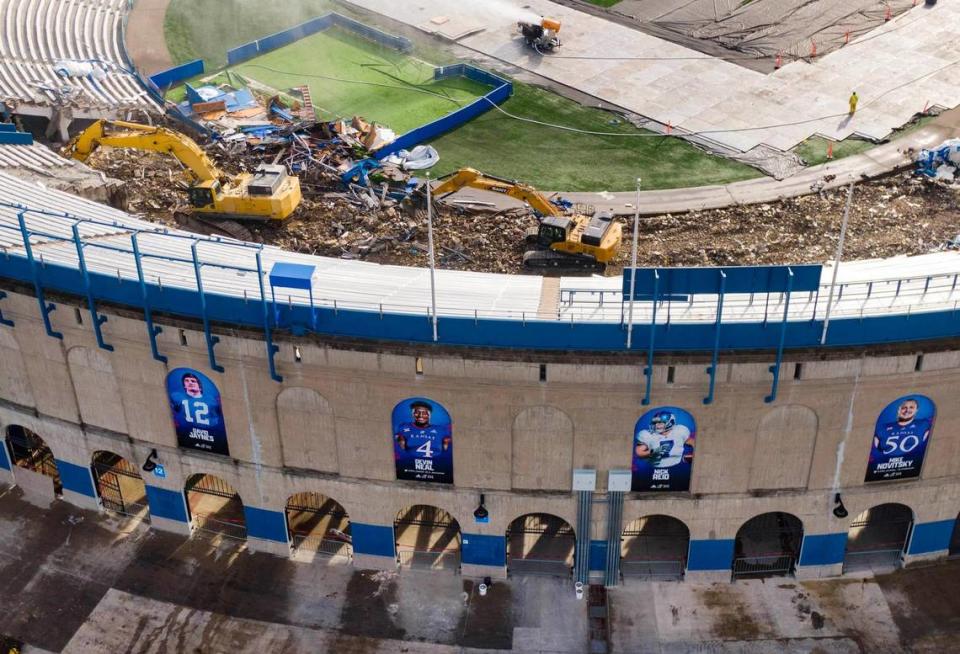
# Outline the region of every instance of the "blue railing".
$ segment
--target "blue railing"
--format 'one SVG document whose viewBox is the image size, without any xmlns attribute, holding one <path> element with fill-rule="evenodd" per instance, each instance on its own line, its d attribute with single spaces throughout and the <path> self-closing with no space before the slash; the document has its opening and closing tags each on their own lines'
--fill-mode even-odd
<svg viewBox="0 0 960 654">
<path fill-rule="evenodd" d="M 161 329 L 153 319 L 158 312 L 202 322 L 211 370 L 222 370 L 216 356 L 216 325 L 245 326 L 263 331 L 270 375 L 279 380 L 274 363 L 274 329 L 366 340 L 536 350 L 625 352 L 627 328 L 623 320 L 544 319 L 518 311 L 504 312 L 438 308 L 438 338 L 434 342 L 430 307 L 325 300 L 322 283 L 315 288 L 316 308 L 290 296 L 274 304 L 264 290 L 264 246 L 155 229 L 143 229 L 114 222 L 13 205 L 17 216 L 16 224 L 0 222 L 0 232 L 17 234 L 20 245 L 0 252 L 0 277 L 32 284 L 47 335 L 59 338 L 49 319 L 56 306 L 47 300 L 47 292 L 54 291 L 85 298 L 100 346 L 110 349 L 101 328 L 106 319 L 97 307 L 102 301 L 143 310 L 146 329 L 155 358 L 164 360 L 156 338 Z M 770 320 L 740 321 L 665 322 L 654 315 L 634 324 L 635 349 L 651 363 L 654 354 L 686 352 L 710 353 L 712 365 L 704 371 L 708 380 L 715 378 L 717 355 L 723 351 L 770 351 L 773 377 L 769 401 L 776 400 L 776 372 L 784 350 L 820 347 L 825 312 L 815 303 L 801 319 L 783 309 L 770 313 Z M 860 317 L 838 312 L 831 321 L 826 347 L 839 347 L 951 338 L 960 335 L 956 300 L 948 310 L 940 300 L 935 311 L 914 312 L 912 306 L 900 304 L 893 313 Z M 882 280 L 887 286 L 913 285 L 921 307 L 930 286 L 952 301 L 957 274 L 905 280 Z M 223 284 L 224 278 L 212 271 L 258 276 L 255 291 L 227 295 L 206 290 L 205 282 Z M 116 262 L 116 270 L 104 271 L 102 256 L 98 265 L 89 266 L 85 257 L 92 251 L 107 251 Z M 44 260 L 44 249 L 60 243 L 72 244 L 71 255 L 57 249 L 59 262 Z M 178 269 L 148 276 L 145 264 L 160 260 Z M 858 297 L 874 295 L 873 283 L 862 282 Z M 45 227 L 31 228 L 31 219 L 44 218 Z M 103 236 L 103 226 L 117 230 L 112 238 Z M 83 235 L 92 226 L 99 228 L 96 237 Z M 175 254 L 188 242 L 189 256 Z M 192 270 L 192 288 L 183 286 Z M 713 383 L 705 403 L 713 400 Z M 272 260 L 283 253 L 271 249 Z M 670 307 L 668 302 L 650 304 Z"/>
</svg>

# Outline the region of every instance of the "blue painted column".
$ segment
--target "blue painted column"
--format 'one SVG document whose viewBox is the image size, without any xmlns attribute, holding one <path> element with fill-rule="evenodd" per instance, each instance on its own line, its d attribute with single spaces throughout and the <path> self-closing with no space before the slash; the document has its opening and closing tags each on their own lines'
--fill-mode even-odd
<svg viewBox="0 0 960 654">
<path fill-rule="evenodd" d="M 59 473 L 62 485 L 63 499 L 82 508 L 99 510 L 100 506 L 90 466 L 79 465 L 60 459 L 55 459 L 55 463 Z"/>
<path fill-rule="evenodd" d="M 685 576 L 687 580 L 701 582 L 730 581 L 732 574 L 732 565 L 735 543 L 734 539 L 724 539 L 720 540 L 690 540 L 687 570 Z"/>
<path fill-rule="evenodd" d="M 464 576 L 506 578 L 506 536 L 463 533 L 461 539 L 461 572 Z"/>
<path fill-rule="evenodd" d="M 160 530 L 186 535 L 190 535 L 191 531 L 185 496 L 180 490 L 172 490 L 146 484 L 145 489 L 150 513 L 151 527 Z"/>
<path fill-rule="evenodd" d="M 247 534 L 248 548 L 253 551 L 267 552 L 281 556 L 289 556 L 290 552 L 289 536 L 285 513 L 244 505 L 244 512 Z"/>
<path fill-rule="evenodd" d="M 797 579 L 807 579 L 836 576 L 841 575 L 847 540 L 847 532 L 820 534 L 804 534 L 800 558 L 796 572 Z"/>
<path fill-rule="evenodd" d="M 956 519 L 948 519 L 939 521 L 915 524 L 904 560 L 905 564 L 947 557 L 949 551 L 950 543 L 956 523 Z"/>
<path fill-rule="evenodd" d="M 395 540 L 393 526 L 368 524 L 352 522 L 351 529 L 354 559 L 354 565 L 359 568 L 385 570 L 394 570 L 397 566 Z"/>
</svg>

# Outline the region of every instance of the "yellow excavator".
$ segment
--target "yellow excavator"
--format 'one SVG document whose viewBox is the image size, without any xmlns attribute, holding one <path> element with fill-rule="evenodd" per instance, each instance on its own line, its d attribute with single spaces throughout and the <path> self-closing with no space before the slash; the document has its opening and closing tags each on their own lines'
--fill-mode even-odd
<svg viewBox="0 0 960 654">
<path fill-rule="evenodd" d="M 531 186 L 517 182 L 489 176 L 470 168 L 463 168 L 439 180 L 439 184 L 431 190 L 438 200 L 465 187 L 503 194 L 522 201 L 531 208 L 540 221 L 538 228 L 527 234 L 527 243 L 530 248 L 524 254 L 524 266 L 531 268 L 564 268 L 584 270 L 602 270 L 617 256 L 622 240 L 622 229 L 610 213 L 599 212 L 592 216 L 566 213 L 562 208 Z"/>
<path fill-rule="evenodd" d="M 290 216 L 302 201 L 299 178 L 288 175 L 285 166 L 262 164 L 253 172 L 231 176 L 220 171 L 203 150 L 189 137 L 167 128 L 120 121 L 99 120 L 75 137 L 66 148 L 65 155 L 84 162 L 99 146 L 153 151 L 170 154 L 184 166 L 190 178 L 188 197 L 194 212 L 202 216 L 240 220 L 283 220 Z"/>
</svg>

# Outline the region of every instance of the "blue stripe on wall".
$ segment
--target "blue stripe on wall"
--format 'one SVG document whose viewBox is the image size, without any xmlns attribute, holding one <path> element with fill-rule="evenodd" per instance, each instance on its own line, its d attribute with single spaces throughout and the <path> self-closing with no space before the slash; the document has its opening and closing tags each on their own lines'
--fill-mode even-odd
<svg viewBox="0 0 960 654">
<path fill-rule="evenodd" d="M 915 524 L 910 543 L 908 554 L 921 554 L 949 550 L 952 534 L 957 520 L 949 519 L 935 522 Z"/>
<path fill-rule="evenodd" d="M 589 571 L 605 571 L 606 567 L 607 541 L 603 540 L 591 540 L 589 547 Z"/>
<path fill-rule="evenodd" d="M 56 459 L 55 462 L 60 476 L 63 489 L 94 498 L 98 497 L 94 487 L 90 469 L 85 466 L 78 465 L 62 460 Z"/>
<path fill-rule="evenodd" d="M 288 543 L 288 536 L 285 513 L 267 510 L 251 506 L 244 505 L 244 513 L 248 537 L 284 543 Z"/>
<path fill-rule="evenodd" d="M 352 531 L 353 550 L 355 554 L 363 554 L 389 557 L 393 558 L 396 556 L 393 526 L 374 525 L 358 523 L 351 523 Z"/>
<path fill-rule="evenodd" d="M 801 556 L 799 566 L 809 566 L 830 565 L 842 563 L 844 559 L 847 539 L 847 533 L 833 533 L 835 534 L 804 535 Z"/>
<path fill-rule="evenodd" d="M 461 559 L 463 563 L 468 564 L 502 567 L 506 565 L 506 538 L 502 536 L 474 534 L 462 534 Z"/>
<path fill-rule="evenodd" d="M 169 490 L 149 485 L 145 485 L 146 494 L 150 511 L 151 517 L 162 518 L 187 523 L 188 519 L 184 497 L 181 492 Z"/>
<path fill-rule="evenodd" d="M 688 571 L 708 571 L 731 570 L 734 550 L 734 539 L 728 540 L 691 540 L 690 545 L 690 550 L 688 564 Z"/>
<path fill-rule="evenodd" d="M 4 442 L 0 441 L 0 468 L 8 470 L 11 470 L 11 464 L 8 457 L 6 446 Z"/>
</svg>

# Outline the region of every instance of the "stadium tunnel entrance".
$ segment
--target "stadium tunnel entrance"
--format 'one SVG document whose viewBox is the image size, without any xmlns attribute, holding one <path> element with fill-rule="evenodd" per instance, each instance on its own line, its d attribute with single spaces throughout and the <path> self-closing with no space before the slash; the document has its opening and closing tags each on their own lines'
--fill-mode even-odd
<svg viewBox="0 0 960 654">
<path fill-rule="evenodd" d="M 913 512 L 908 506 L 896 503 L 888 503 L 873 507 L 861 513 L 851 524 L 849 529 L 843 566 L 843 572 L 878 569 L 887 569 L 899 567 L 913 527 Z"/>
<path fill-rule="evenodd" d="M 55 496 L 61 496 L 63 488 L 60 476 L 53 453 L 42 438 L 34 432 L 20 425 L 11 425 L 7 427 L 5 437 L 13 464 L 20 468 L 40 474 L 52 480 Z"/>
<path fill-rule="evenodd" d="M 97 493 L 104 508 L 117 513 L 138 517 L 148 517 L 149 511 L 146 495 L 146 487 L 137 467 L 121 456 L 110 451 L 100 450 L 93 453 L 91 468 Z"/>
<path fill-rule="evenodd" d="M 667 515 L 652 515 L 639 518 L 626 525 L 621 538 L 621 573 L 624 578 L 634 578 L 648 580 L 683 580 L 689 546 L 689 529 L 682 521 Z"/>
<path fill-rule="evenodd" d="M 246 528 L 243 501 L 235 489 L 224 480 L 214 475 L 200 473 L 191 476 L 186 482 L 185 493 L 191 526 L 196 530 L 240 540 L 246 540 Z"/>
<path fill-rule="evenodd" d="M 338 502 L 319 493 L 311 492 L 300 492 L 289 497 L 286 504 L 285 513 L 289 537 L 295 551 L 307 554 L 314 554 L 325 557 L 344 557 L 349 560 L 352 556 L 352 547 L 351 526 L 348 514 Z"/>
<path fill-rule="evenodd" d="M 460 566 L 461 538 L 460 526 L 450 513 L 438 507 L 430 505 L 413 505 L 398 512 L 394 525 L 395 542 L 400 566 L 406 569 L 435 569 L 458 571 Z"/>
<path fill-rule="evenodd" d="M 573 566 L 576 541 L 576 535 L 571 525 L 563 519 L 551 514 L 541 513 L 531 513 L 516 518 L 509 526 L 506 533 L 508 573 L 512 575 L 546 575 L 570 577 Z"/>
<path fill-rule="evenodd" d="M 742 525 L 736 536 L 732 569 L 733 579 L 760 578 L 792 575 L 799 558 L 803 537 L 803 525 L 800 519 L 791 514 L 782 512 L 769 512 L 754 517 Z"/>
</svg>

